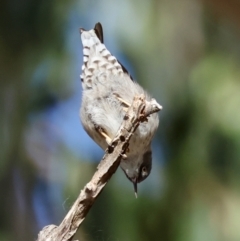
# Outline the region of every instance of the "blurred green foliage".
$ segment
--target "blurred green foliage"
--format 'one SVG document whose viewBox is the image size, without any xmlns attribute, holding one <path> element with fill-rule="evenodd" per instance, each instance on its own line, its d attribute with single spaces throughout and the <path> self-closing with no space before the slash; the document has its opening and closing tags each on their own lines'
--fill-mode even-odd
<svg viewBox="0 0 240 241">
<path fill-rule="evenodd" d="M 1 66 L 0 99 L 0 138 L 1 142 L 0 163 L 0 190 L 2 195 L 0 209 L 0 240 L 35 240 L 43 226 L 51 223 L 58 224 L 72 204 L 81 189 L 94 172 L 96 165 L 88 161 L 95 158 L 90 153 L 79 158 L 64 141 L 64 133 L 61 127 L 42 117 L 49 116 L 58 103 L 67 101 L 75 93 L 74 80 L 79 81 L 75 73 L 80 74 L 81 68 L 73 53 L 81 47 L 80 39 L 77 28 L 71 26 L 90 28 L 99 20 L 103 24 L 107 45 L 115 47 L 117 51 L 112 51 L 117 57 L 121 52 L 129 61 L 137 79 L 163 106 L 163 110 L 160 114 L 160 125 L 154 145 L 154 170 L 148 180 L 140 186 L 139 198 L 135 200 L 132 187 L 120 170 L 114 176 L 95 204 L 78 232 L 76 239 L 89 241 L 96 240 L 118 240 L 131 241 L 135 240 L 194 241 L 210 240 L 215 241 L 236 241 L 240 239 L 239 227 L 240 219 L 240 68 L 239 27 L 240 6 L 233 0 L 208 1 L 186 0 L 172 1 L 139 1 L 135 0 L 116 2 L 107 0 L 95 1 L 50 1 L 28 0 L 22 2 L 2 0 L 0 4 L 0 62 Z M 69 126 L 69 132 L 73 135 L 82 135 L 77 133 L 74 127 Z M 59 117 L 63 122 L 68 119 L 66 114 Z"/>
</svg>

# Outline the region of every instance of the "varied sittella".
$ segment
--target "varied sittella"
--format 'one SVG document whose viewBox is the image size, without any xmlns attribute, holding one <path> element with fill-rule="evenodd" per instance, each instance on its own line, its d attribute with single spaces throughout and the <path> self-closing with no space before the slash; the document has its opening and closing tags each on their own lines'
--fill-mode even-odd
<svg viewBox="0 0 240 241">
<path fill-rule="evenodd" d="M 125 68 L 107 49 L 103 42 L 103 32 L 101 24 L 97 23 L 94 29 L 88 31 L 80 29 L 83 48 L 83 62 L 81 78 L 83 91 L 82 96 L 82 102 L 80 112 L 80 117 L 84 128 L 89 135 L 101 148 L 105 150 L 115 136 L 122 122 L 128 108 L 131 104 L 135 96 L 144 95 L 149 102 L 152 98 L 142 87 L 133 80 Z M 133 184 L 136 197 L 137 197 L 137 184 L 147 178 L 151 172 L 152 164 L 152 156 L 151 143 L 153 136 L 157 129 L 159 123 L 159 119 L 157 113 L 149 115 L 147 122 L 141 123 L 131 138 L 129 145 L 129 150 L 127 153 L 127 158 L 122 159 L 120 165 L 127 177 Z"/>
</svg>

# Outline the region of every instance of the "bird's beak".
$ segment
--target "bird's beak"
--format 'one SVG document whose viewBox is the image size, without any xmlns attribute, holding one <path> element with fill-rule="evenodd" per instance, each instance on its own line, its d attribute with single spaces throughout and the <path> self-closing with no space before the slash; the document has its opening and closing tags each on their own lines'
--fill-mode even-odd
<svg viewBox="0 0 240 241">
<path fill-rule="evenodd" d="M 134 187 L 135 197 L 137 198 L 138 197 L 137 194 L 137 178 L 135 178 L 132 180 Z"/>
</svg>

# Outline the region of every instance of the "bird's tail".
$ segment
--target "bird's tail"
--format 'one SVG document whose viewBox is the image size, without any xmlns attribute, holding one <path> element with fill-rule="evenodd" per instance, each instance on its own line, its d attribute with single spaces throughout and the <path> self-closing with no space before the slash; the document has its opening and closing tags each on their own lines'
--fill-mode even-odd
<svg viewBox="0 0 240 241">
<path fill-rule="evenodd" d="M 115 57 L 108 51 L 106 47 L 103 43 L 103 32 L 101 24 L 97 23 L 94 29 L 87 31 L 83 29 L 80 29 L 82 43 L 83 45 L 83 58 L 82 73 L 80 76 L 83 83 L 83 86 L 90 89 L 94 81 L 99 78 L 104 78 L 104 76 L 108 76 L 109 74 L 120 75 L 124 72 L 121 66 Z"/>
</svg>

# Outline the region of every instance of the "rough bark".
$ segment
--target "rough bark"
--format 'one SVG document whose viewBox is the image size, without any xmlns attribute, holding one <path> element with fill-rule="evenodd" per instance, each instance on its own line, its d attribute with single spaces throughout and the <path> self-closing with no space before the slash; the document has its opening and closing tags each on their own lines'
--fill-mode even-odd
<svg viewBox="0 0 240 241">
<path fill-rule="evenodd" d="M 88 212 L 108 181 L 117 169 L 120 163 L 121 159 L 125 157 L 129 142 L 131 137 L 141 122 L 147 121 L 147 117 L 153 113 L 161 110 L 162 108 L 154 99 L 149 102 L 145 100 L 144 96 L 136 96 L 132 104 L 129 108 L 116 136 L 107 149 L 104 156 L 98 166 L 97 169 L 90 182 L 86 184 L 73 205 L 59 226 L 51 225 L 44 227 L 42 231 L 39 232 L 37 241 L 70 241 L 85 218 Z"/>
</svg>

